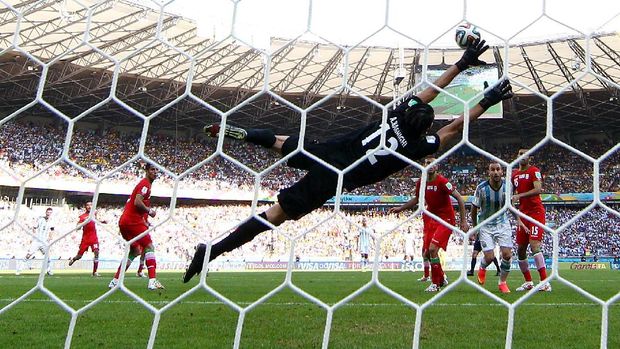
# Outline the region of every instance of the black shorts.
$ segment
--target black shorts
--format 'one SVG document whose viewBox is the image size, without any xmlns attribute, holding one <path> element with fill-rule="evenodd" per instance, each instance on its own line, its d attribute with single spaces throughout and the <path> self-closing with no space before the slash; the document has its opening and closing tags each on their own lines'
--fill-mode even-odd
<svg viewBox="0 0 620 349">
<path fill-rule="evenodd" d="M 482 251 L 482 248 L 480 240 L 477 237 L 476 240 L 475 239 L 473 250 L 476 251 Z"/>
<path fill-rule="evenodd" d="M 297 153 L 288 160 L 287 165 L 291 167 L 309 171 L 306 175 L 290 187 L 281 190 L 278 196 L 278 201 L 283 210 L 289 218 L 296 220 L 324 205 L 326 201 L 333 197 L 336 193 L 338 176 L 335 172 L 325 167 L 309 157 L 305 154 Z M 338 168 L 342 159 L 341 152 L 335 152 L 332 144 L 328 143 L 322 143 L 318 144 L 310 144 L 304 145 L 304 149 Z M 297 147 L 299 138 L 295 136 L 287 138 L 282 147 L 282 152 L 283 156 L 287 155 L 294 151 Z"/>
<path fill-rule="evenodd" d="M 354 161 L 349 160 L 343 150 L 344 146 L 343 142 L 333 142 L 313 143 L 306 140 L 305 139 L 303 148 L 308 152 L 341 170 Z M 287 165 L 294 168 L 310 171 L 320 164 L 305 154 L 300 152 L 289 158 Z M 282 155 L 285 156 L 296 150 L 298 145 L 299 140 L 299 136 L 291 136 L 282 144 Z"/>
</svg>

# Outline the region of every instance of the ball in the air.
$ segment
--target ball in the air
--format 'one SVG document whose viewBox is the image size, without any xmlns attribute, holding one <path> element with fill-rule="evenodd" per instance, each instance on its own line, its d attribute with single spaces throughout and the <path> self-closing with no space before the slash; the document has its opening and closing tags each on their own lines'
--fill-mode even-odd
<svg viewBox="0 0 620 349">
<path fill-rule="evenodd" d="M 480 38 L 480 33 L 477 27 L 474 26 L 469 23 L 463 23 L 456 28 L 455 39 L 458 46 L 463 49 L 467 48 L 468 43 Z"/>
</svg>

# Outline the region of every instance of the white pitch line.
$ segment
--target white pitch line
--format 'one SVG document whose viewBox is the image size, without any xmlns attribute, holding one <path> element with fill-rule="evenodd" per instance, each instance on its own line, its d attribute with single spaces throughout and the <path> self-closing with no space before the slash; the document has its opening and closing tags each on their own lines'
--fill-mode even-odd
<svg viewBox="0 0 620 349">
<path fill-rule="evenodd" d="M 525 303 L 518 306 L 542 306 L 546 307 L 561 306 L 593 306 L 600 307 L 600 305 L 595 303 Z M 432 306 L 465 306 L 469 307 L 494 306 L 504 307 L 504 305 L 497 303 L 436 303 Z M 407 307 L 407 305 L 399 303 L 348 303 L 344 306 L 352 306 L 369 307 L 384 306 Z M 312 305 L 312 303 L 286 302 L 266 302 L 262 305 L 283 306 L 301 306 Z M 181 304 L 216 305 L 226 305 L 222 303 L 214 301 L 182 301 Z M 125 300 L 105 300 L 98 303 L 119 304 L 139 304 L 138 302 Z M 55 303 L 49 299 L 26 299 L 21 302 Z M 90 303 L 95 300 L 62 300 L 69 303 Z M 146 301 L 151 304 L 167 304 L 171 301 L 159 301 Z M 3 298 L 0 302 L 11 302 L 17 298 Z M 255 302 L 235 302 L 239 305 L 249 305 Z"/>
<path fill-rule="evenodd" d="M 75 275 L 57 274 L 57 276 L 46 276 L 46 279 L 50 280 L 71 279 L 79 279 L 84 280 L 88 279 L 93 280 L 102 280 L 111 279 L 112 275 L 111 273 L 109 277 L 105 276 L 94 278 L 88 275 Z M 30 279 L 37 280 L 40 274 L 24 273 L 22 275 L 6 274 L 0 273 L 0 278 L 15 279 Z M 583 282 L 617 282 L 620 280 L 616 278 L 614 279 L 581 279 L 573 281 L 569 279 L 567 280 L 580 285 Z M 228 276 L 218 275 L 213 277 L 217 280 L 237 280 L 240 278 L 233 276 Z M 280 281 L 284 279 L 279 277 L 261 277 L 261 280 L 266 281 Z M 127 274 L 125 280 L 144 280 L 132 274 Z M 163 276 L 162 280 L 177 280 L 177 278 Z M 557 282 L 552 281 L 552 285 L 556 284 Z M 331 279 L 323 282 L 330 282 Z"/>
</svg>

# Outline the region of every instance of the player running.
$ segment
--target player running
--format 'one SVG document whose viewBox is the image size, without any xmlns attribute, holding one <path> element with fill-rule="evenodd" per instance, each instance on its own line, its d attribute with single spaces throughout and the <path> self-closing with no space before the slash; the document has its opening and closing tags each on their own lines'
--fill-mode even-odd
<svg viewBox="0 0 620 349">
<path fill-rule="evenodd" d="M 510 293 L 510 290 L 506 283 L 510 270 L 513 244 L 512 239 L 512 232 L 506 211 L 502 214 L 484 223 L 479 229 L 477 233 L 481 248 L 484 254 L 478 273 L 478 282 L 484 286 L 486 279 L 486 268 L 496 259 L 494 252 L 495 244 L 499 245 L 501 254 L 500 278 L 498 286 L 501 293 Z M 479 221 L 482 221 L 490 217 L 497 212 L 503 207 L 506 196 L 506 187 L 503 178 L 503 170 L 500 163 L 492 162 L 488 166 L 488 173 L 489 179 L 483 182 L 477 186 L 472 203 L 471 211 L 471 215 L 473 226 L 477 226 Z"/>
<path fill-rule="evenodd" d="M 430 166 L 427 171 L 428 175 L 425 190 L 425 200 L 427 210 L 453 226 L 457 223 L 450 196 L 454 197 L 458 203 L 460 216 L 460 229 L 465 232 L 469 230 L 466 216 L 465 203 L 461 195 L 452 185 L 447 178 L 438 173 L 438 165 L 431 165 L 437 159 L 430 157 L 425 159 L 423 166 Z M 436 292 L 447 283 L 439 258 L 439 247 L 446 251 L 452 229 L 443 225 L 426 214 L 423 214 L 423 221 L 424 225 L 422 253 L 424 261 L 424 276 L 418 281 L 427 281 L 429 276 L 429 265 L 432 284 L 424 291 L 429 292 Z M 390 213 L 397 213 L 417 207 L 419 201 L 421 180 L 416 183 L 416 195 L 410 200 L 401 206 L 390 209 Z"/>
<path fill-rule="evenodd" d="M 369 157 L 344 175 L 343 187 L 349 191 L 359 187 L 377 182 L 407 167 L 409 163 L 383 150 L 372 153 L 379 145 L 381 133 L 385 132 L 387 143 L 392 150 L 412 160 L 419 159 L 447 146 L 462 131 L 464 116 L 458 118 L 442 128 L 436 134 L 426 135 L 434 119 L 434 110 L 429 104 L 440 92 L 430 87 L 404 101 L 397 108 L 389 111 L 387 124 L 383 125 L 378 121 L 341 137 L 322 143 L 305 142 L 304 149 L 341 170 L 370 153 Z M 259 215 L 262 219 L 252 217 L 239 226 L 226 237 L 211 247 L 209 261 L 250 241 L 260 233 L 272 229 L 263 220 L 269 221 L 275 227 L 290 219 L 296 220 L 320 207 L 337 192 L 338 175 L 300 152 L 288 159 L 288 166 L 309 171 L 306 175 L 290 187 L 281 190 L 278 196 L 278 202 Z M 274 150 L 284 156 L 296 151 L 300 137 L 277 135 L 266 129 L 244 129 L 227 125 L 223 131 L 226 137 L 242 140 Z M 441 88 L 445 87 L 462 71 L 471 66 L 485 64 L 477 58 L 489 48 L 482 42 L 475 41 L 468 47 L 459 61 L 444 72 L 434 84 Z M 511 88 L 507 80 L 487 92 L 481 102 L 472 108 L 469 114 L 470 120 L 474 121 L 490 107 L 512 96 Z M 184 277 L 184 282 L 188 282 L 191 278 L 202 270 L 206 249 L 206 244 L 199 244 Z M 204 129 L 208 135 L 217 136 L 220 131 L 219 125 L 209 125 Z"/>
<path fill-rule="evenodd" d="M 97 272 L 98 266 L 99 250 L 99 246 L 95 220 L 91 220 L 82 227 L 83 234 L 82 235 L 82 239 L 76 256 L 72 257 L 69 262 L 69 266 L 72 266 L 77 260 L 81 259 L 84 253 L 90 248 L 94 255 L 92 275 L 94 277 L 100 277 L 99 273 Z M 88 219 L 92 208 L 92 202 L 88 201 L 85 205 L 85 212 L 79 216 L 77 225 L 79 225 Z M 108 221 L 96 219 L 105 225 Z M 97 218 L 97 214 L 95 211 L 95 218 Z"/>
<path fill-rule="evenodd" d="M 519 204 L 519 211 L 531 218 L 528 219 L 517 218 L 518 224 L 516 235 L 517 250 L 519 267 L 524 276 L 525 282 L 515 291 L 527 291 L 534 287 L 527 257 L 527 250 L 528 244 L 533 255 L 535 264 L 542 283 L 547 277 L 545 260 L 542 250 L 542 243 L 544 234 L 544 230 L 541 226 L 545 224 L 545 210 L 540 195 L 542 192 L 542 176 L 540 170 L 536 167 L 530 165 L 530 160 L 529 156 L 525 156 L 519 163 L 519 169 L 513 171 L 512 180 L 514 191 L 512 198 L 513 205 Z M 538 290 L 543 291 L 551 291 L 550 283 L 546 283 Z M 520 149 L 517 154 L 521 156 L 527 152 L 527 149 Z"/>
<path fill-rule="evenodd" d="M 146 175 L 136 186 L 132 192 L 130 199 L 127 202 L 119 221 L 119 228 L 123 238 L 128 241 L 145 232 L 149 228 L 148 217 L 155 217 L 156 211 L 150 207 L 150 201 L 151 187 L 153 182 L 157 176 L 157 169 L 148 163 L 145 166 Z M 125 271 L 130 265 L 134 258 L 144 253 L 149 278 L 148 285 L 148 290 L 164 289 L 164 287 L 156 278 L 156 261 L 153 244 L 149 233 L 131 244 Z M 115 287 L 118 283 L 122 262 L 109 285 L 109 289 Z"/>
<path fill-rule="evenodd" d="M 54 229 L 51 217 L 53 211 L 51 207 L 48 207 L 45 212 L 45 216 L 40 216 L 37 220 L 37 224 L 33 229 L 33 233 L 35 236 L 32 241 L 31 245 L 23 261 L 29 270 L 31 267 L 31 258 L 34 258 L 36 253 L 38 252 L 42 254 L 43 258 L 45 258 L 45 244 L 50 238 L 50 234 Z M 46 271 L 47 275 L 51 276 L 53 275 L 52 266 L 52 260 L 47 256 L 47 266 Z M 16 260 L 16 275 L 20 275 L 21 272 L 20 263 Z"/>
</svg>

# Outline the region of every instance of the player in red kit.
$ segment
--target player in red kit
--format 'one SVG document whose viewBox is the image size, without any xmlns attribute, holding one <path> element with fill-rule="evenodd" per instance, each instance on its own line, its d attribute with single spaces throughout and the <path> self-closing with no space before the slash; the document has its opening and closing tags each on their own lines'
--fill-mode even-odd
<svg viewBox="0 0 620 349">
<path fill-rule="evenodd" d="M 455 213 L 449 196 L 453 196 L 457 201 L 461 218 L 460 226 L 461 230 L 466 231 L 469 229 L 466 217 L 465 207 L 465 203 L 461 195 L 452 185 L 447 178 L 437 173 L 437 165 L 429 167 L 427 172 L 428 176 L 426 184 L 425 197 L 427 210 L 439 217 L 446 222 L 452 225 L 456 225 Z M 424 262 L 424 277 L 419 281 L 427 281 L 429 276 L 429 268 L 432 284 L 425 290 L 428 292 L 437 292 L 443 286 L 448 284 L 441 266 L 438 253 L 440 248 L 447 250 L 448 241 L 452 233 L 452 229 L 446 227 L 428 215 L 424 214 L 423 217 L 424 226 L 422 251 Z M 408 209 L 414 209 L 418 204 L 420 189 L 420 181 L 417 182 L 416 189 L 416 196 L 402 206 L 390 209 L 390 213 L 398 213 Z M 424 166 L 428 166 L 436 159 L 431 157 L 424 160 Z"/>
<path fill-rule="evenodd" d="M 84 253 L 90 248 L 94 255 L 93 264 L 92 276 L 99 277 L 97 270 L 98 266 L 99 248 L 98 238 L 96 228 L 96 224 L 93 219 L 81 227 L 83 232 L 81 241 L 78 252 L 75 256 L 70 259 L 69 266 L 72 266 L 77 260 L 81 259 Z M 77 224 L 79 225 L 88 220 L 92 206 L 92 202 L 88 201 L 85 205 L 85 212 L 80 215 Z M 106 220 L 99 220 L 99 222 L 106 224 Z M 95 217 L 96 219 L 96 212 Z"/>
<path fill-rule="evenodd" d="M 527 249 L 529 245 L 534 258 L 535 264 L 540 276 L 541 283 L 547 278 L 546 267 L 541 245 L 543 240 L 544 230 L 542 227 L 545 223 L 545 210 L 540 195 L 542 191 L 542 176 L 540 171 L 536 166 L 531 166 L 529 157 L 525 156 L 519 163 L 519 169 L 513 171 L 512 176 L 513 192 L 512 201 L 513 205 L 519 204 L 519 211 L 531 218 L 531 219 L 518 218 L 518 225 L 516 235 L 518 262 L 525 279 L 525 283 L 515 291 L 527 291 L 534 287 L 527 257 Z M 539 291 L 551 291 L 551 286 L 547 282 Z M 517 155 L 521 156 L 527 152 L 527 149 L 520 149 Z"/>
<path fill-rule="evenodd" d="M 157 169 L 147 163 L 145 166 L 146 176 L 137 184 L 125 206 L 119 221 L 119 227 L 121 234 L 125 240 L 129 241 L 148 230 L 149 225 L 148 221 L 148 217 L 155 217 L 156 211 L 150 207 L 150 202 L 151 186 L 157 175 Z M 148 285 L 148 290 L 164 289 L 163 285 L 156 279 L 156 261 L 153 244 L 151 239 L 150 234 L 146 234 L 131 244 L 127 262 L 126 269 L 129 267 L 134 258 L 144 253 L 149 278 Z M 120 265 L 114 277 L 109 284 L 109 289 L 117 286 L 122 264 Z"/>
</svg>

